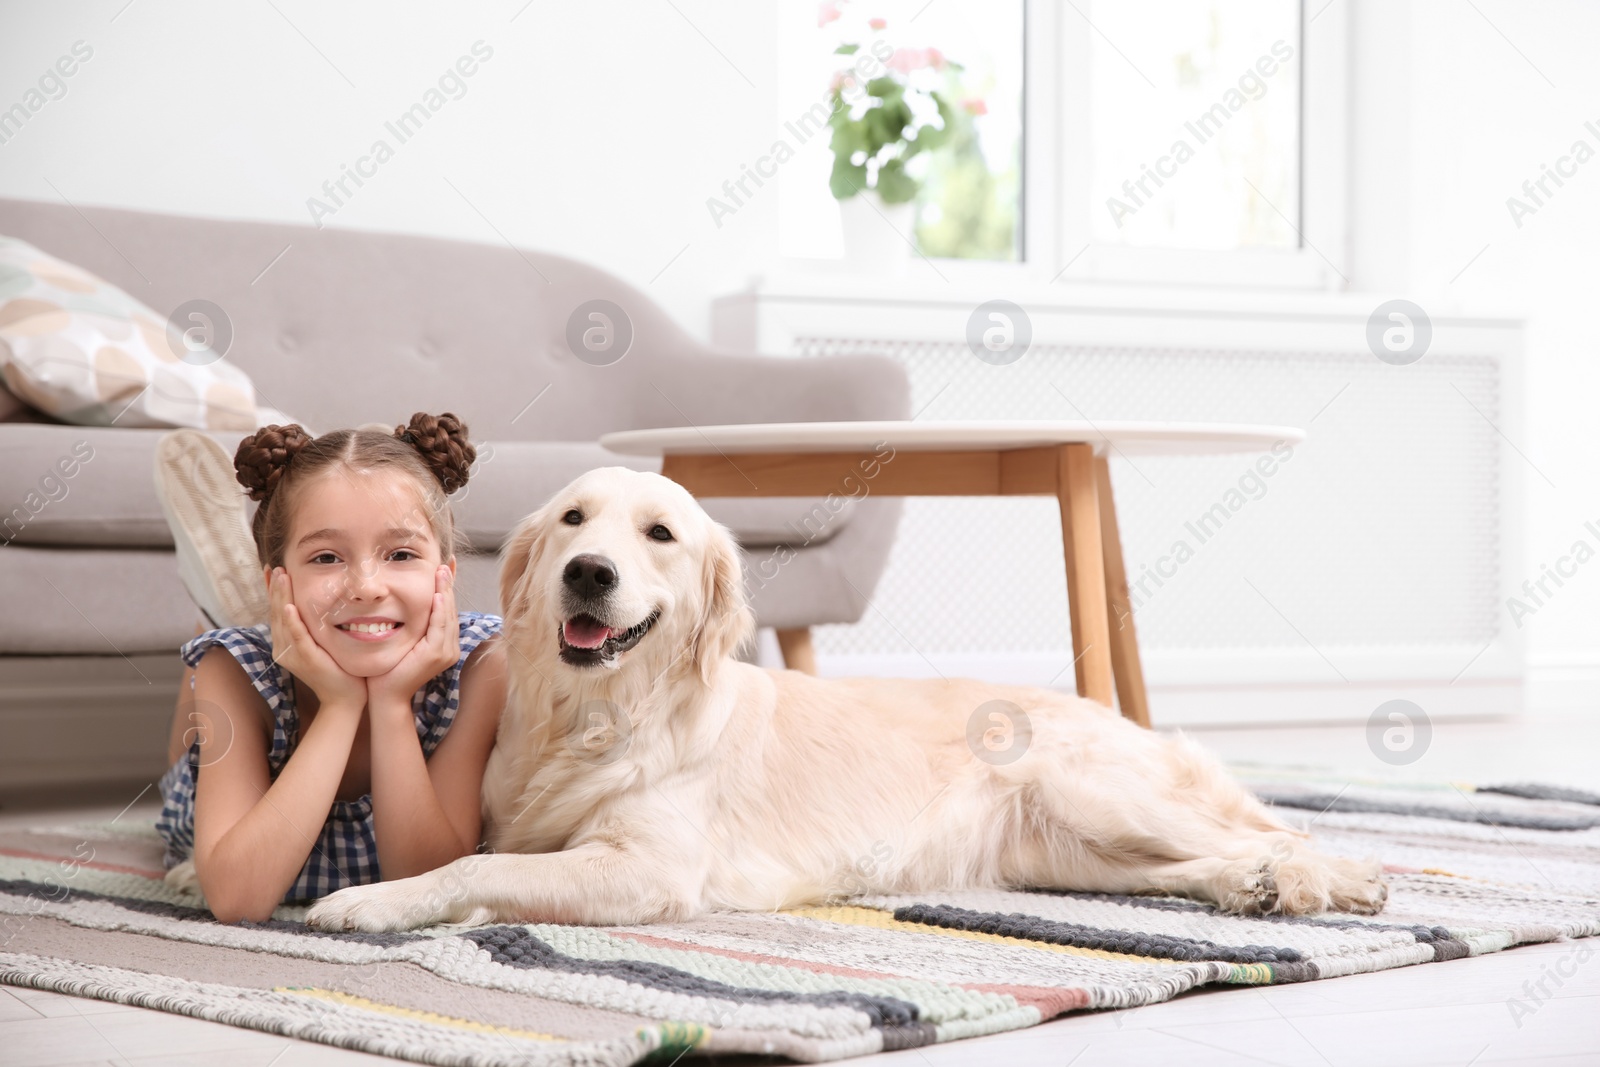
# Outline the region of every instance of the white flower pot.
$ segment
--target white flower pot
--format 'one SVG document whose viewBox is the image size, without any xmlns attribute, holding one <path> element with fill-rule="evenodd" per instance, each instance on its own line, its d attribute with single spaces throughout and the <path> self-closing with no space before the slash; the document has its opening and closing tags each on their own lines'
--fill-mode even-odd
<svg viewBox="0 0 1600 1067">
<path fill-rule="evenodd" d="M 846 266 L 854 273 L 896 277 L 903 275 L 914 252 L 914 203 L 885 204 L 874 190 L 865 190 L 839 202 Z"/>
</svg>

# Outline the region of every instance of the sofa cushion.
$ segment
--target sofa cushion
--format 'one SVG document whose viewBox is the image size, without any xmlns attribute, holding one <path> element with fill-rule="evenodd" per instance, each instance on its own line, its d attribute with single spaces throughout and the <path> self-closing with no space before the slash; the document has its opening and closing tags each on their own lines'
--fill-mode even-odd
<svg viewBox="0 0 1600 1067">
<path fill-rule="evenodd" d="M 659 472 L 661 464 L 658 458 L 622 455 L 608 451 L 597 444 L 580 442 L 512 442 L 488 442 L 482 445 L 468 485 L 451 498 L 457 521 L 475 551 L 498 551 L 517 524 L 578 475 L 596 467 L 615 466 Z M 835 536 L 852 517 L 856 500 L 845 497 L 833 510 L 816 500 L 804 498 L 709 498 L 701 502 L 710 516 L 730 529 L 741 544 L 748 546 L 820 544 Z"/>
<path fill-rule="evenodd" d="M 59 548 L 13 545 L 0 552 L 0 582 L 8 601 L 27 606 L 27 610 L 0 612 L 0 646 L 9 655 L 85 655 L 123 657 L 147 653 L 177 653 L 179 646 L 193 635 L 201 616 L 178 577 L 175 553 L 151 548 Z M 464 554 L 458 557 L 456 592 L 459 609 L 497 613 L 499 560 L 493 555 Z M 130 677 L 138 671 L 137 665 L 128 664 Z"/>
<path fill-rule="evenodd" d="M 21 240 L 0 236 L 0 371 L 10 392 L 44 413 L 74 424 L 253 430 L 258 424 L 253 383 L 244 372 L 223 358 L 228 340 L 217 335 L 225 316 L 213 305 L 195 305 L 184 312 L 182 332 L 157 312 L 84 269 L 50 255 Z"/>
<path fill-rule="evenodd" d="M 63 421 L 48 415 L 25 403 L 0 384 L 0 423 L 36 423 L 57 424 Z"/>
<path fill-rule="evenodd" d="M 143 686 L 138 666 L 125 658 L 150 653 L 175 653 L 193 633 L 200 616 L 178 577 L 175 553 L 157 548 L 78 548 L 11 545 L 0 552 L 0 584 L 8 602 L 26 609 L 0 612 L 0 646 L 7 655 L 75 655 L 105 657 L 126 666 L 130 682 Z M 750 603 L 762 625 L 788 627 L 857 621 L 864 611 L 894 536 L 902 501 L 894 497 L 860 501 L 862 520 L 836 532 L 828 544 L 791 552 L 774 546 L 744 545 L 741 554 Z M 456 593 L 460 610 L 498 613 L 498 555 L 468 552 L 458 556 Z"/>
<path fill-rule="evenodd" d="M 153 490 L 153 454 L 163 430 L 106 428 L 54 424 L 0 423 L 0 508 L 0 543 L 169 549 L 173 542 Z M 618 465 L 643 470 L 660 470 L 659 459 L 618 455 L 590 442 L 482 442 L 469 484 L 451 497 L 457 523 L 475 552 L 497 552 L 517 523 L 580 473 L 596 467 Z M 706 499 L 705 510 L 747 546 L 823 544 L 850 522 L 857 502 L 849 497 L 834 501 L 837 508 L 806 498 L 750 499 Z M 217 432 L 213 434 L 231 456 L 245 434 Z"/>
</svg>

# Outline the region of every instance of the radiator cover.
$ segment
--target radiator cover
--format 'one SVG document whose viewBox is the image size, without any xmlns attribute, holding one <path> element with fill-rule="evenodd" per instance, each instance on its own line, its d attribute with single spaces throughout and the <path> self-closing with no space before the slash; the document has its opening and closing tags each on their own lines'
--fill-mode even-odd
<svg viewBox="0 0 1600 1067">
<path fill-rule="evenodd" d="M 1519 562 L 1520 487 L 1529 463 L 1519 452 L 1520 321 L 1437 313 L 1429 352 L 1406 367 L 1379 361 L 1366 346 L 1367 319 L 1386 296 L 1219 298 L 1120 292 L 998 294 L 1025 309 L 1033 341 L 1021 360 L 1001 367 L 976 359 L 965 342 L 967 318 L 995 293 L 910 292 L 823 281 L 766 286 L 716 301 L 713 338 L 719 347 L 795 357 L 871 352 L 898 358 L 908 369 L 918 419 L 1035 419 L 1253 422 L 1303 426 L 1309 438 L 1265 461 L 1260 454 L 1129 459 L 1112 452 L 1111 466 L 1141 647 L 1157 723 L 1361 720 L 1384 699 L 1413 699 L 1434 717 L 1498 715 L 1520 711 L 1523 643 L 1505 607 Z M 1073 684 L 1059 513 L 1049 498 L 915 498 L 908 500 L 892 557 L 865 618 L 854 625 L 819 627 L 814 637 L 823 673 L 974 676 L 1028 684 Z"/>
</svg>

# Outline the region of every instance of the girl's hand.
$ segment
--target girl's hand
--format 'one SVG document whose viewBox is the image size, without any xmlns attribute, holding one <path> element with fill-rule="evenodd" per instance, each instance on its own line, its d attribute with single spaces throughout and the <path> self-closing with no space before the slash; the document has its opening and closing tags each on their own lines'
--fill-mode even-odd
<svg viewBox="0 0 1600 1067">
<path fill-rule="evenodd" d="M 408 652 L 388 673 L 366 679 L 369 700 L 375 705 L 381 702 L 388 704 L 399 703 L 410 709 L 413 695 L 428 681 L 455 664 L 460 657 L 459 615 L 454 594 L 453 575 L 448 567 L 441 565 L 436 569 L 434 594 L 425 632 Z"/>
<path fill-rule="evenodd" d="M 270 625 L 274 659 L 313 690 L 323 708 L 333 703 L 358 712 L 365 708 L 368 699 L 367 680 L 346 673 L 312 637 L 292 600 L 291 577 L 282 567 L 273 570 L 270 586 Z"/>
</svg>

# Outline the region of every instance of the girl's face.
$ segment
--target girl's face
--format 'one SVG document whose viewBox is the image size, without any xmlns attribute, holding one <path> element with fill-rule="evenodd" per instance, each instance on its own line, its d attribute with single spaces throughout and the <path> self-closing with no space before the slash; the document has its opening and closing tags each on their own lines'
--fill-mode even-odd
<svg viewBox="0 0 1600 1067">
<path fill-rule="evenodd" d="M 355 677 L 377 677 L 390 671 L 426 633 L 441 553 L 419 493 L 406 475 L 389 469 L 363 470 L 346 468 L 327 471 L 298 488 L 283 561 L 292 583 L 292 599 L 313 640 L 326 650 L 343 671 Z M 447 564 L 454 575 L 454 559 Z"/>
</svg>

